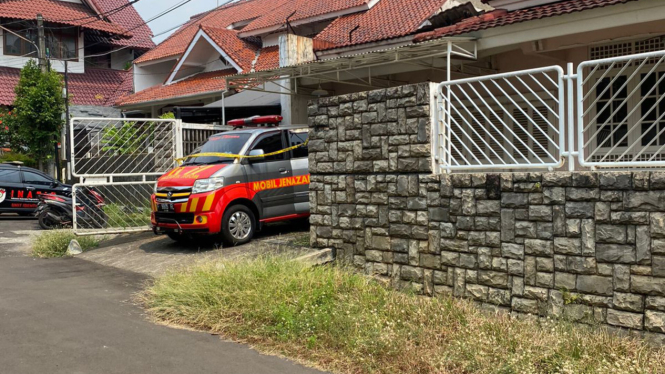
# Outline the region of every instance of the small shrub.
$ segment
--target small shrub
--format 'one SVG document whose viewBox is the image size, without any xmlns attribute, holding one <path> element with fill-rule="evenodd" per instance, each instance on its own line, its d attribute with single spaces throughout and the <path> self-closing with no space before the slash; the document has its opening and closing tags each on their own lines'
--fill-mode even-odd
<svg viewBox="0 0 665 374">
<path fill-rule="evenodd" d="M 43 258 L 49 258 L 62 257 L 66 255 L 67 249 L 69 244 L 72 239 L 76 239 L 84 251 L 98 246 L 99 240 L 93 236 L 77 236 L 70 230 L 53 230 L 51 231 L 46 231 L 37 237 L 35 239 L 32 246 L 32 252 L 33 256 Z"/>
<path fill-rule="evenodd" d="M 13 161 L 18 161 L 23 162 L 25 167 L 33 167 L 33 168 L 37 167 L 37 162 L 32 158 L 28 155 L 23 154 L 19 153 L 9 152 L 0 155 L 0 163 L 3 163 Z"/>
<path fill-rule="evenodd" d="M 109 204 L 104 207 L 104 211 L 108 217 L 107 224 L 108 227 L 117 227 L 121 228 L 145 226 L 150 225 L 150 219 L 151 211 L 149 206 L 142 207 L 124 206 L 117 204 Z"/>
<path fill-rule="evenodd" d="M 665 350 L 653 350 L 641 342 L 611 335 L 604 330 L 584 327 L 563 322 L 513 319 L 507 314 L 487 315 L 468 301 L 445 297 L 432 298 L 399 292 L 385 287 L 369 278 L 340 267 L 311 267 L 282 257 L 268 257 L 234 262 L 210 263 L 171 273 L 157 279 L 140 297 L 151 315 L 164 322 L 188 326 L 223 335 L 255 346 L 262 350 L 295 358 L 337 373 L 465 373 L 484 374 L 527 373 L 660 373 L 665 370 Z"/>
</svg>

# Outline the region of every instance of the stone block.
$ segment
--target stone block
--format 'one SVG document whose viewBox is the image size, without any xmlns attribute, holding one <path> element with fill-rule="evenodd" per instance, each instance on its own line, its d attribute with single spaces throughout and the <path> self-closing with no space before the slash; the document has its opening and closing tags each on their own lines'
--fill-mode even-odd
<svg viewBox="0 0 665 374">
<path fill-rule="evenodd" d="M 592 257 L 588 257 L 568 256 L 566 266 L 568 272 L 579 274 L 597 274 L 597 267 L 596 260 Z"/>
<path fill-rule="evenodd" d="M 651 251 L 654 255 L 655 254 L 665 255 L 665 239 L 654 239 L 651 243 Z"/>
<path fill-rule="evenodd" d="M 563 289 L 571 291 L 575 290 L 576 284 L 576 275 L 571 273 L 555 272 L 554 275 L 554 287 L 557 289 Z"/>
<path fill-rule="evenodd" d="M 571 237 L 579 237 L 581 234 L 581 220 L 579 219 L 567 219 L 566 222 L 566 236 Z"/>
<path fill-rule="evenodd" d="M 644 301 L 643 296 L 627 293 L 621 293 L 615 292 L 613 296 L 612 305 L 616 309 L 634 312 L 642 312 L 644 309 Z"/>
<path fill-rule="evenodd" d="M 647 310 L 644 315 L 645 318 L 644 323 L 644 328 L 648 331 L 660 333 L 665 333 L 665 313 Z"/>
<path fill-rule="evenodd" d="M 515 236 L 520 237 L 533 238 L 537 238 L 537 225 L 535 222 L 525 221 L 515 221 Z"/>
<path fill-rule="evenodd" d="M 665 278 L 656 278 L 648 276 L 635 275 L 631 275 L 630 288 L 633 293 L 643 294 L 653 296 L 665 296 Z"/>
<path fill-rule="evenodd" d="M 505 208 L 528 208 L 528 194 L 522 193 L 512 193 L 503 193 L 501 197 L 501 206 Z"/>
<path fill-rule="evenodd" d="M 526 298 L 534 299 L 542 301 L 546 301 L 548 298 L 548 293 L 549 293 L 547 288 L 534 287 L 530 286 L 525 286 L 524 291 L 524 295 L 522 295 Z"/>
<path fill-rule="evenodd" d="M 554 283 L 554 274 L 552 273 L 541 272 L 537 272 L 536 277 L 536 282 L 535 284 L 540 287 L 551 288 L 553 287 Z"/>
<path fill-rule="evenodd" d="M 465 296 L 480 301 L 486 301 L 488 297 L 488 288 L 489 287 L 475 284 L 466 284 L 466 292 Z"/>
<path fill-rule="evenodd" d="M 593 308 L 589 306 L 585 305 L 575 304 L 564 305 L 564 312 L 563 314 L 564 318 L 570 321 L 581 323 L 591 323 L 593 320 Z"/>
<path fill-rule="evenodd" d="M 572 174 L 569 172 L 551 172 L 547 173 L 542 173 L 542 185 L 546 187 L 564 187 L 572 185 Z"/>
<path fill-rule="evenodd" d="M 649 264 L 651 261 L 651 240 L 648 226 L 636 226 L 636 259 L 637 263 L 642 264 Z"/>
<path fill-rule="evenodd" d="M 554 243 L 553 250 L 554 248 L 554 253 L 568 255 L 581 255 L 581 240 L 578 238 L 566 238 L 554 237 Z"/>
<path fill-rule="evenodd" d="M 570 218 L 593 218 L 595 210 L 595 203 L 591 202 L 582 202 L 568 201 L 565 205 L 566 216 Z"/>
<path fill-rule="evenodd" d="M 603 172 L 599 174 L 600 189 L 617 190 L 630 190 L 632 187 L 632 172 Z"/>
<path fill-rule="evenodd" d="M 606 202 L 597 202 L 595 205 L 594 217 L 597 223 L 598 222 L 610 222 L 611 220 L 611 207 L 610 203 Z"/>
<path fill-rule="evenodd" d="M 537 271 L 542 272 L 554 272 L 554 268 L 553 259 L 551 258 L 537 257 L 536 260 L 536 267 Z"/>
<path fill-rule="evenodd" d="M 570 187 L 566 189 L 566 197 L 567 201 L 581 201 L 583 202 L 596 201 L 600 199 L 600 190 L 596 188 L 574 188 Z"/>
<path fill-rule="evenodd" d="M 649 296 L 647 296 L 645 300 L 645 308 L 647 309 L 651 309 L 665 312 L 665 297 Z"/>
<path fill-rule="evenodd" d="M 481 216 L 499 216 L 501 211 L 501 206 L 499 200 L 481 200 L 476 202 L 476 213 Z"/>
<path fill-rule="evenodd" d="M 508 288 L 508 277 L 507 273 L 500 272 L 494 271 L 488 271 L 482 270 L 478 272 L 478 283 L 489 286 L 499 288 Z"/>
<path fill-rule="evenodd" d="M 553 205 L 564 204 L 566 199 L 565 192 L 565 188 L 561 187 L 543 187 L 543 204 Z"/>
<path fill-rule="evenodd" d="M 654 276 L 661 277 L 665 277 L 665 256 L 653 256 L 652 261 L 652 275 Z"/>
<path fill-rule="evenodd" d="M 591 275 L 579 275 L 577 278 L 576 289 L 580 292 L 600 295 L 611 296 L 613 295 L 613 285 L 611 277 L 606 277 Z"/>
<path fill-rule="evenodd" d="M 524 258 L 525 250 L 525 246 L 523 245 L 511 243 L 501 243 L 501 253 L 503 257 L 522 260 Z"/>
<path fill-rule="evenodd" d="M 509 259 L 506 261 L 508 274 L 512 275 L 523 276 L 524 274 L 524 261 L 520 260 L 513 259 Z"/>
<path fill-rule="evenodd" d="M 512 298 L 511 308 L 512 310 L 523 313 L 535 314 L 539 314 L 539 304 L 537 300 L 528 299 L 516 297 Z"/>
<path fill-rule="evenodd" d="M 655 171 L 651 173 L 650 181 L 650 185 L 652 189 L 656 190 L 665 189 L 665 173 L 661 171 Z"/>
<path fill-rule="evenodd" d="M 525 284 L 530 285 L 536 285 L 536 275 L 537 273 L 535 261 L 535 257 L 527 256 L 524 263 L 524 280 Z"/>
<path fill-rule="evenodd" d="M 612 223 L 619 224 L 647 225 L 649 224 L 649 213 L 645 212 L 611 212 L 611 219 Z"/>
<path fill-rule="evenodd" d="M 662 211 L 664 205 L 665 206 L 665 191 L 626 191 L 624 197 L 624 209 L 631 211 L 654 212 Z"/>
<path fill-rule="evenodd" d="M 625 225 L 615 225 L 597 224 L 595 228 L 596 236 L 596 242 L 601 243 L 609 243 L 622 244 L 626 243 L 627 234 Z"/>
<path fill-rule="evenodd" d="M 423 278 L 423 270 L 424 269 L 410 266 L 402 266 L 401 269 L 400 275 L 401 279 L 406 280 L 417 282 L 422 282 Z"/>
<path fill-rule="evenodd" d="M 524 244 L 524 253 L 531 255 L 540 256 L 552 256 L 554 246 L 553 241 L 534 239 L 525 239 Z"/>
<path fill-rule="evenodd" d="M 529 220 L 536 221 L 552 221 L 552 207 L 545 205 L 529 205 Z"/>
<path fill-rule="evenodd" d="M 614 326 L 622 327 L 632 329 L 641 330 L 642 328 L 643 319 L 644 319 L 642 314 L 620 311 L 612 309 L 607 310 L 607 323 Z"/>
<path fill-rule="evenodd" d="M 592 172 L 573 172 L 572 175 L 572 186 L 577 187 L 585 187 L 589 188 L 594 187 L 599 187 L 598 173 Z"/>
<path fill-rule="evenodd" d="M 564 206 L 553 206 L 553 236 L 566 236 L 565 217 L 565 211 Z"/>
<path fill-rule="evenodd" d="M 650 232 L 652 238 L 665 238 L 665 213 L 651 213 L 650 226 Z M 665 200 L 661 206 L 661 209 L 665 209 Z"/>
<path fill-rule="evenodd" d="M 632 264 L 636 263 L 636 248 L 630 245 L 608 244 L 596 244 L 596 259 L 600 262 L 608 262 L 615 263 Z"/>
</svg>

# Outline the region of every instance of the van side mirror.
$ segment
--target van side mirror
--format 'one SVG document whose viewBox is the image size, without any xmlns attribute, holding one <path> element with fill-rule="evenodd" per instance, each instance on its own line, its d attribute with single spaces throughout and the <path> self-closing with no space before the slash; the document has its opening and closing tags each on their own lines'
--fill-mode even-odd
<svg viewBox="0 0 665 374">
<path fill-rule="evenodd" d="M 264 150 L 262 149 L 254 149 L 249 152 L 249 156 L 261 156 L 265 154 Z M 252 158 L 247 159 L 249 163 L 255 163 L 264 161 L 266 159 L 263 157 L 256 157 Z"/>
<path fill-rule="evenodd" d="M 60 185 L 60 182 L 58 181 L 53 181 L 51 184 L 51 188 L 54 188 Z"/>
</svg>

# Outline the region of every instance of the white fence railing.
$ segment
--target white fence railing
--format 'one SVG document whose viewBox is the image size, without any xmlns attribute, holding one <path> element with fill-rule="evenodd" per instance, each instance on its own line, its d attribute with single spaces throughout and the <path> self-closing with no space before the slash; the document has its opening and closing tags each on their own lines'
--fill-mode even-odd
<svg viewBox="0 0 665 374">
<path fill-rule="evenodd" d="M 170 169 L 174 164 L 174 160 L 178 157 L 176 145 L 178 141 L 178 129 L 176 120 L 152 119 L 72 118 L 70 122 L 70 154 L 72 174 L 76 177 L 88 177 L 161 175 Z"/>
<path fill-rule="evenodd" d="M 437 157 L 442 168 L 449 170 L 533 168 L 554 168 L 562 165 L 561 155 L 564 145 L 564 98 L 563 69 L 557 66 L 444 82 L 439 85 L 439 108 L 440 118 L 436 140 Z"/>
<path fill-rule="evenodd" d="M 107 234 L 146 231 L 151 229 L 150 221 L 151 209 L 151 196 L 156 182 L 116 182 L 99 184 L 93 183 L 77 183 L 72 186 L 73 203 L 72 207 L 73 221 L 73 229 L 79 235 Z"/>
<path fill-rule="evenodd" d="M 157 178 L 175 166 L 175 159 L 191 153 L 212 135 L 228 129 L 227 127 L 202 124 L 186 124 L 179 120 L 163 119 L 144 119 L 74 118 L 70 121 L 71 161 L 72 175 L 81 179 L 82 183 L 73 184 L 73 228 L 78 235 L 131 232 L 150 230 L 151 196 Z"/>
<path fill-rule="evenodd" d="M 660 51 L 606 59 L 586 61 L 578 65 L 577 74 L 570 63 L 566 74 L 560 66 L 554 66 L 444 82 L 438 85 L 436 110 L 437 122 L 434 128 L 434 157 L 439 171 L 484 170 L 557 169 L 567 160 L 569 169 L 591 168 L 665 167 L 665 51 Z"/>
<path fill-rule="evenodd" d="M 580 165 L 590 167 L 665 167 L 665 51 L 583 62 L 577 67 L 577 135 Z"/>
</svg>

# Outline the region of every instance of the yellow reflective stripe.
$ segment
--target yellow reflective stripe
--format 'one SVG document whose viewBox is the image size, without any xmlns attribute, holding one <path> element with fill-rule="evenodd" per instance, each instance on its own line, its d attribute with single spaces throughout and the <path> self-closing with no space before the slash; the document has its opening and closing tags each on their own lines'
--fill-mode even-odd
<svg viewBox="0 0 665 374">
<path fill-rule="evenodd" d="M 167 194 L 165 193 L 155 193 L 155 196 L 160 197 L 167 197 Z"/>
<path fill-rule="evenodd" d="M 307 145 L 309 140 L 308 138 L 304 143 L 289 147 L 278 151 L 272 152 L 266 154 L 255 156 L 242 155 L 226 153 L 218 153 L 214 152 L 200 153 L 191 155 L 181 158 L 176 159 L 177 162 L 181 162 L 189 158 L 196 157 L 214 157 L 237 158 L 258 158 L 267 157 L 287 152 Z"/>
<path fill-rule="evenodd" d="M 194 198 L 191 203 L 190 206 L 189 212 L 195 212 L 196 208 L 197 208 L 198 200 L 200 198 Z"/>
<path fill-rule="evenodd" d="M 187 211 L 187 207 L 188 203 L 186 202 L 180 205 L 180 212 L 183 213 Z"/>
<path fill-rule="evenodd" d="M 202 211 L 209 211 L 212 205 L 215 194 L 216 193 L 211 193 L 211 194 L 207 196 L 203 207 Z"/>
<path fill-rule="evenodd" d="M 190 193 L 175 193 L 171 195 L 173 196 L 171 197 L 184 197 L 189 196 L 192 194 Z"/>
</svg>

